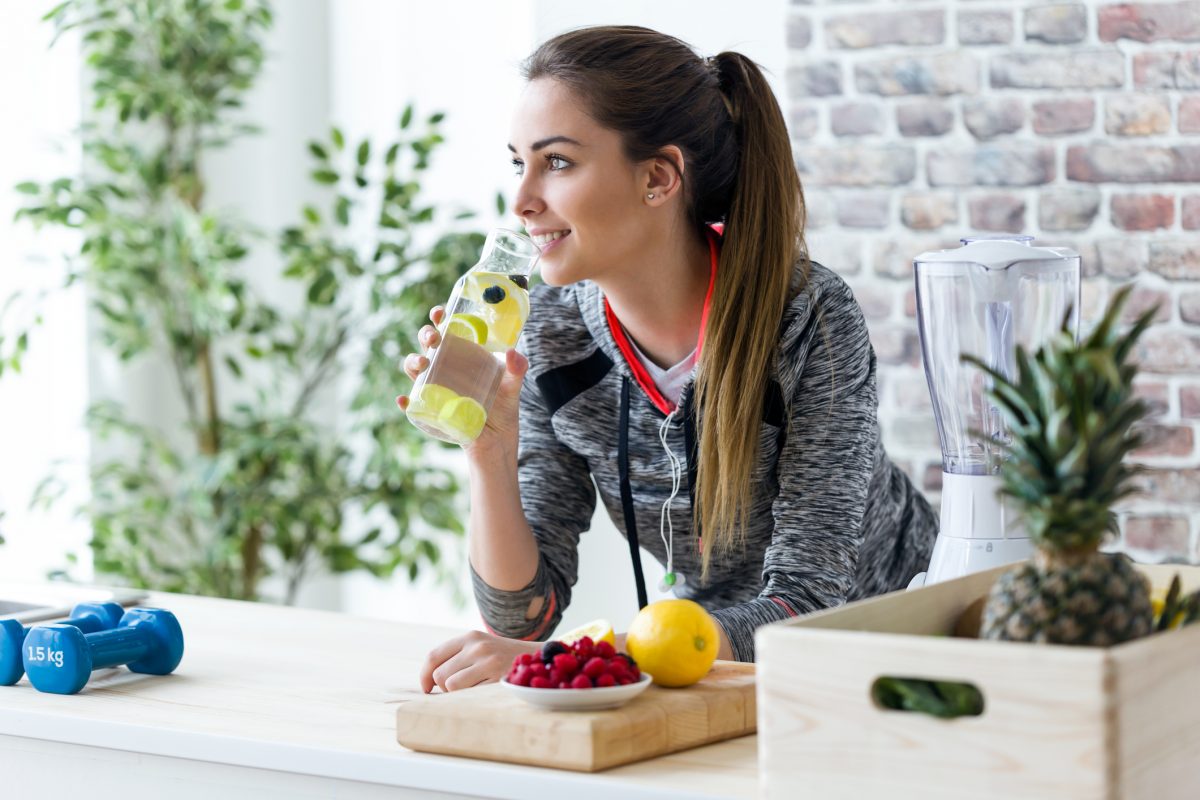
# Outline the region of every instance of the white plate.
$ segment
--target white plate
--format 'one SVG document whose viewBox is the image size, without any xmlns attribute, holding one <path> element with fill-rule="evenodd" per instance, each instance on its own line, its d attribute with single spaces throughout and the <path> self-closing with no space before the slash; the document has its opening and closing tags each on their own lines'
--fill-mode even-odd
<svg viewBox="0 0 1200 800">
<path fill-rule="evenodd" d="M 631 684 L 583 689 L 560 689 L 536 688 L 519 686 L 509 683 L 505 677 L 499 682 L 519 698 L 535 706 L 551 710 L 599 710 L 616 708 L 626 703 L 645 690 L 651 684 L 651 677 L 648 673 L 642 672 L 639 680 Z"/>
</svg>

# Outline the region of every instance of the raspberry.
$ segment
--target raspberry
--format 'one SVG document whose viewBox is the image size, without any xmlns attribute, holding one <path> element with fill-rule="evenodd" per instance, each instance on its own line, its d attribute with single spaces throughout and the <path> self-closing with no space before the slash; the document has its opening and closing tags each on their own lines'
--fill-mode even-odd
<svg viewBox="0 0 1200 800">
<path fill-rule="evenodd" d="M 612 674 L 604 673 L 595 678 L 595 687 L 599 688 L 602 687 L 609 687 L 617 685 L 617 681 Z"/>
<path fill-rule="evenodd" d="M 583 672 L 588 678 L 595 679 L 609 670 L 607 662 L 603 658 L 597 657 L 593 657 L 584 664 Z"/>
<path fill-rule="evenodd" d="M 529 686 L 533 688 L 546 689 L 552 688 L 553 684 L 546 678 L 541 676 L 535 676 L 530 681 Z"/>
<path fill-rule="evenodd" d="M 572 645 L 575 656 L 582 662 L 585 662 L 594 655 L 594 649 L 595 645 L 589 636 L 583 636 Z"/>
<path fill-rule="evenodd" d="M 533 676 L 545 676 L 548 671 L 544 663 L 535 660 L 528 668 Z"/>
<path fill-rule="evenodd" d="M 614 647 L 606 641 L 602 641 L 595 643 L 594 655 L 604 658 L 612 658 L 616 653 Z"/>
<path fill-rule="evenodd" d="M 579 668 L 579 661 L 575 656 L 569 653 L 562 653 L 553 657 L 553 666 L 565 679 L 575 674 Z"/>
<path fill-rule="evenodd" d="M 587 689 L 592 688 L 592 680 L 586 675 L 582 673 L 575 675 L 570 684 L 571 689 Z"/>
<path fill-rule="evenodd" d="M 556 685 L 562 682 L 564 682 L 567 676 L 556 668 L 551 668 L 547 676 L 550 683 Z"/>
<path fill-rule="evenodd" d="M 634 683 L 634 679 L 626 677 L 619 680 L 618 683 L 621 685 L 628 685 Z"/>
<path fill-rule="evenodd" d="M 615 656 L 616 658 L 624 660 L 630 669 L 636 668 L 637 664 L 633 657 L 625 653 L 616 653 Z"/>
<path fill-rule="evenodd" d="M 541 658 L 543 662 L 551 662 L 555 656 L 559 654 L 568 652 L 568 648 L 561 642 L 557 641 L 549 641 L 541 648 Z"/>
<path fill-rule="evenodd" d="M 632 674 L 622 663 L 617 662 L 609 665 L 608 673 L 619 682 L 625 679 L 632 679 Z"/>
<path fill-rule="evenodd" d="M 565 681 L 561 681 L 557 684 L 557 688 L 562 689 L 564 689 L 569 688 L 569 684 Z"/>
<path fill-rule="evenodd" d="M 535 655 L 532 653 L 523 653 L 518 655 L 514 661 L 514 665 L 528 665 L 533 663 L 535 659 Z"/>
<path fill-rule="evenodd" d="M 522 686 L 529 686 L 532 678 L 533 677 L 527 665 L 522 665 L 509 674 L 509 682 L 515 685 Z"/>
</svg>

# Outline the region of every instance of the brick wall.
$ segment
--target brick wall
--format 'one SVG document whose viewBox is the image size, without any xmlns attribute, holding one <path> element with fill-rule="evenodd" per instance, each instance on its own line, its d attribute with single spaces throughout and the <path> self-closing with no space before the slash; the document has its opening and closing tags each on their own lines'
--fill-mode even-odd
<svg viewBox="0 0 1200 800">
<path fill-rule="evenodd" d="M 1006 231 L 1034 234 L 1037 244 L 1073 246 L 1082 255 L 1084 323 L 1094 320 L 1115 288 L 1132 280 L 1138 286 L 1130 314 L 1161 302 L 1159 319 L 1143 339 L 1140 390 L 1154 406 L 1149 443 L 1136 457 L 1150 468 L 1142 481 L 1145 493 L 1122 509 L 1123 547 L 1139 558 L 1200 560 L 1200 187 L 1200 0 L 1158 3 L 1046 3 L 997 0 L 898 3 L 791 0 L 786 23 L 790 60 L 786 110 L 808 203 L 810 252 L 849 280 L 868 318 L 880 366 L 880 414 L 889 451 L 934 501 L 940 486 L 940 456 L 915 328 L 911 257 L 927 249 L 956 246 L 964 233 Z"/>
</svg>

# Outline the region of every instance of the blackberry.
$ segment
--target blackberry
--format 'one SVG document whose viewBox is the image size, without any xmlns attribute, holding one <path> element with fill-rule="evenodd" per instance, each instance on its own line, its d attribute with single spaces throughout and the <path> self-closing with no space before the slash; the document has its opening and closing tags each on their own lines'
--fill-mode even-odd
<svg viewBox="0 0 1200 800">
<path fill-rule="evenodd" d="M 512 275 L 508 277 L 513 283 L 522 289 L 528 291 L 528 278 L 523 275 Z"/>
<path fill-rule="evenodd" d="M 569 652 L 568 648 L 560 641 L 549 641 L 543 647 L 541 651 L 541 658 L 544 663 L 551 663 L 556 655 L 567 653 Z"/>
<path fill-rule="evenodd" d="M 500 285 L 492 285 L 482 292 L 482 297 L 485 302 L 491 304 L 497 304 L 503 301 L 506 297 L 506 292 Z"/>
</svg>

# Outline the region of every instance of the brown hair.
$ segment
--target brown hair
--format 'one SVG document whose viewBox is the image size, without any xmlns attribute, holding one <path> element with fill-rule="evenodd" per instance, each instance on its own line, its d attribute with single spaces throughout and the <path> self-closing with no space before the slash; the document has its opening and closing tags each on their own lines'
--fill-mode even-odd
<svg viewBox="0 0 1200 800">
<path fill-rule="evenodd" d="M 721 252 L 695 388 L 699 447 L 694 518 L 705 537 L 703 572 L 707 574 L 713 553 L 726 553 L 743 535 L 753 487 L 751 478 L 758 451 L 762 403 L 796 262 L 803 257 L 804 202 L 782 113 L 758 65 L 737 52 L 723 52 L 711 59 L 702 59 L 683 41 L 648 29 L 630 26 L 585 27 L 545 41 L 524 63 L 525 79 L 549 78 L 562 82 L 581 99 L 593 120 L 621 134 L 627 157 L 634 163 L 659 156 L 665 146 L 675 145 L 683 152 L 687 173 L 684 185 L 689 220 L 700 236 L 709 223 L 724 222 Z"/>
</svg>

